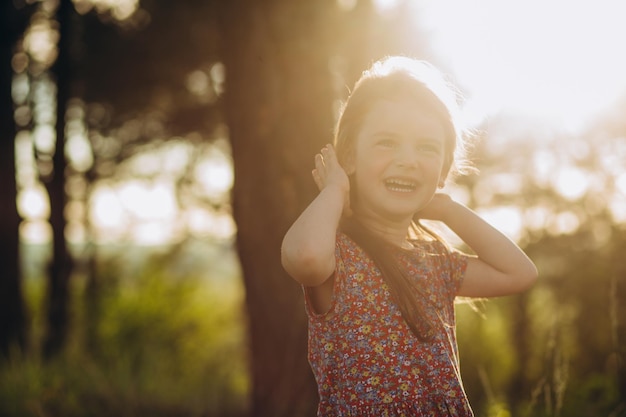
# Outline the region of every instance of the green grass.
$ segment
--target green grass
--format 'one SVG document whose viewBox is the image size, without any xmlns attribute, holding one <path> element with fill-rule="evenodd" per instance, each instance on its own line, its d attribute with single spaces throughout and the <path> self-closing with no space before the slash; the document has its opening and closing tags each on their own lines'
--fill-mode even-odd
<svg viewBox="0 0 626 417">
<path fill-rule="evenodd" d="M 120 279 L 119 268 L 108 262 L 98 270 L 98 291 L 90 297 L 86 278 L 73 278 L 71 334 L 65 350 L 53 360 L 42 361 L 38 352 L 42 330 L 41 311 L 32 311 L 31 348 L 28 353 L 14 353 L 6 363 L 0 364 L 0 416 L 44 416 L 48 417 L 101 416 L 239 416 L 245 414 L 249 388 L 246 359 L 247 355 L 243 314 L 243 287 L 238 277 L 211 279 L 173 273 L 169 259 L 152 259 L 136 276 Z M 40 280 L 30 282 L 25 289 L 30 307 L 41 305 L 43 284 Z"/>
</svg>

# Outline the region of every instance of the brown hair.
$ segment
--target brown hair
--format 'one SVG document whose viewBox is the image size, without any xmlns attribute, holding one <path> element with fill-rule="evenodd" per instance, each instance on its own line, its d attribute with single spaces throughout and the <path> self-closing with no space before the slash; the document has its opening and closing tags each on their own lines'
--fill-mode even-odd
<svg viewBox="0 0 626 417">
<path fill-rule="evenodd" d="M 343 108 L 335 132 L 335 147 L 339 161 L 345 168 L 355 156 L 355 142 L 364 119 L 374 104 L 381 100 L 409 99 L 433 112 L 441 121 L 446 133 L 445 142 L 444 170 L 453 174 L 466 172 L 470 165 L 461 163 L 465 161 L 462 130 L 458 125 L 458 93 L 445 79 L 440 72 L 427 62 L 404 57 L 395 56 L 386 58 L 373 64 L 371 68 L 365 71 L 356 83 Z M 392 296 L 411 330 L 421 341 L 431 340 L 435 324 L 429 321 L 424 312 L 424 303 L 428 302 L 421 288 L 413 283 L 408 273 L 397 260 L 401 250 L 369 230 L 353 217 L 347 217 L 342 220 L 341 230 L 349 236 L 369 255 L 380 270 Z M 416 221 L 412 226 L 413 232 L 424 237 L 443 241 L 440 237 Z M 351 201 L 357 201 L 354 197 L 355 187 L 351 187 Z"/>
</svg>

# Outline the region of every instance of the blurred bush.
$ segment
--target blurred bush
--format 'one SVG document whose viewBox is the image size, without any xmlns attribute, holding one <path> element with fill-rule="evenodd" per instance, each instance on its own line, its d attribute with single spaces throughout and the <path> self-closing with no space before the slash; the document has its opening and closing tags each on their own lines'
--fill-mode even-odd
<svg viewBox="0 0 626 417">
<path fill-rule="evenodd" d="M 0 416 L 236 416 L 245 414 L 248 388 L 245 331 L 242 305 L 243 287 L 238 276 L 210 278 L 189 272 L 194 269 L 175 266 L 180 257 L 175 253 L 153 257 L 131 276 L 123 273 L 126 264 L 109 260 L 98 266 L 95 277 L 73 280 L 73 330 L 70 343 L 63 355 L 49 362 L 41 361 L 36 353 L 16 354 L 6 363 L 0 365 Z M 28 297 L 41 299 L 41 280 L 38 285 L 29 284 Z"/>
</svg>

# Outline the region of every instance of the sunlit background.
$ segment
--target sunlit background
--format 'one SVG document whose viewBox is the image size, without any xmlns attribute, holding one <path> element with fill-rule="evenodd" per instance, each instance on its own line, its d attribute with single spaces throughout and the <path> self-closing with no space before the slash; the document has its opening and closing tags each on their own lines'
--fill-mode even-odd
<svg viewBox="0 0 626 417">
<path fill-rule="evenodd" d="M 612 0 L 586 1 L 529 1 L 519 2 L 488 0 L 465 1 L 461 0 L 424 1 L 413 2 L 416 23 L 426 31 L 437 59 L 459 86 L 466 99 L 464 114 L 470 126 L 477 126 L 501 116 L 508 122 L 488 127 L 491 137 L 500 141 L 517 140 L 530 134 L 537 141 L 547 140 L 555 134 L 580 134 L 609 109 L 624 99 L 626 92 L 626 54 L 620 53 L 620 40 L 626 39 L 626 27 L 622 20 L 626 13 L 626 4 Z M 186 165 L 191 150 L 188 144 L 175 141 L 139 155 L 126 162 L 125 170 L 128 180 L 102 181 L 97 184 L 86 207 L 79 203 L 71 205 L 69 218 L 89 217 L 94 228 L 94 236 L 100 242 L 125 240 L 136 244 L 153 245 L 168 243 L 186 233 L 231 238 L 236 228 L 228 213 L 217 213 L 193 207 L 182 210 L 177 204 L 172 174 Z M 225 139 L 205 148 L 203 160 L 195 168 L 196 192 L 215 198 L 228 192 L 234 181 L 227 143 Z M 23 181 L 19 201 L 20 212 L 26 220 L 21 230 L 25 242 L 42 243 L 50 240 L 50 231 L 46 221 L 49 211 L 45 190 L 31 179 Z M 584 192 L 590 180 L 586 174 L 575 168 L 558 166 L 551 156 L 541 155 L 535 161 L 541 176 L 550 179 L 563 195 L 574 198 Z M 56 35 L 53 29 L 43 21 L 32 26 L 24 42 L 28 52 L 44 61 L 54 55 Z M 31 163 L 30 140 L 39 148 L 54 148 L 53 127 L 44 125 L 31 133 L 34 137 L 19 137 L 17 148 L 21 171 Z M 85 131 L 79 129 L 69 138 L 67 154 L 72 164 L 86 171 L 92 163 Z M 493 223 L 503 227 L 513 236 L 519 235 L 520 219 L 514 209 L 499 209 L 486 214 Z M 121 20 L 135 12 L 137 1 L 79 2 L 78 7 L 112 8 L 115 16 Z M 70 224 L 67 237 L 74 242 L 82 242 L 86 235 L 79 224 Z M 398 0 L 377 0 L 376 4 L 383 13 L 397 5 Z M 624 201 L 615 201 L 614 214 L 620 221 L 625 218 Z M 190 74 L 189 88 L 201 88 L 206 79 Z M 618 177 L 618 189 L 626 195 L 626 175 Z M 49 119 L 52 109 L 42 109 L 40 118 Z M 21 92 L 20 77 L 15 84 L 16 96 Z"/>
<path fill-rule="evenodd" d="M 548 127 L 558 132 L 579 133 L 599 116 L 624 98 L 626 87 L 626 57 L 619 52 L 621 40 L 626 39 L 626 28 L 623 24 L 626 5 L 616 0 L 582 1 L 552 0 L 548 1 L 534 0 L 520 2 L 489 0 L 464 1 L 444 0 L 440 1 L 419 1 L 416 7 L 422 23 L 430 32 L 433 49 L 451 69 L 471 98 L 470 109 L 480 116 L 503 112 L 520 118 L 528 130 L 540 135 Z"/>
<path fill-rule="evenodd" d="M 504 366 L 477 363 L 479 379 L 468 382 L 468 389 L 486 390 L 489 404 L 498 404 L 497 383 L 505 387 L 513 373 L 538 383 L 523 388 L 532 391 L 532 405 L 543 395 L 554 395 L 543 402 L 556 405 L 563 397 L 567 355 L 576 355 L 578 332 L 598 330 L 584 308 L 570 300 L 581 299 L 587 285 L 571 285 L 564 276 L 568 262 L 581 261 L 562 256 L 569 248 L 602 249 L 598 259 L 608 258 L 600 271 L 585 271 L 592 280 L 603 274 L 602 300 L 594 300 L 596 317 L 612 324 L 610 335 L 596 334 L 599 346 L 614 349 L 599 367 L 611 373 L 619 362 L 617 278 L 623 269 L 605 246 L 626 223 L 626 140 L 623 121 L 626 108 L 626 56 L 624 52 L 626 3 L 615 0 L 469 0 L 371 0 L 380 19 L 392 27 L 400 9 L 408 13 L 410 25 L 402 42 L 426 45 L 429 58 L 446 73 L 464 94 L 462 120 L 477 139 L 475 154 L 481 175 L 449 184 L 445 189 L 523 246 L 541 252 L 539 269 L 553 280 L 534 290 L 531 295 L 506 304 L 490 303 L 491 313 L 482 318 L 460 307 L 459 338 L 470 359 L 483 358 L 482 346 Z M 65 236 L 76 259 L 89 258 L 94 246 L 111 256 L 113 266 L 106 265 L 103 282 L 115 283 L 139 270 L 131 263 L 155 252 L 174 259 L 185 242 L 199 243 L 190 257 L 181 256 L 173 270 L 201 276 L 210 288 L 192 296 L 167 285 L 143 291 L 139 285 L 120 286 L 120 300 L 108 300 L 108 327 L 97 330 L 112 340 L 114 356 L 122 357 L 129 343 L 140 352 L 153 340 L 171 342 L 171 334 L 151 334 L 153 323 L 166 323 L 165 330 L 182 333 L 172 355 L 190 352 L 210 364 L 211 398 L 201 401 L 219 403 L 217 392 L 233 392 L 235 405 L 249 388 L 244 359 L 231 367 L 232 357 L 245 358 L 245 320 L 241 319 L 244 290 L 235 247 L 237 226 L 232 216 L 230 193 L 235 182 L 231 144 L 222 120 L 210 129 L 192 128 L 175 135 L 163 128 L 163 114 L 170 114 L 182 99 L 156 93 L 146 114 L 136 114 L 128 120 L 111 122 L 113 111 L 106 104 L 73 98 L 67 112 L 65 153 L 69 167 L 66 179 Z M 58 28 L 52 17 L 58 1 L 42 0 L 34 16 L 13 59 L 14 78 L 12 90 L 18 131 L 15 142 L 20 237 L 24 247 L 26 275 L 42 277 L 51 252 L 50 202 L 45 184 L 54 170 L 56 86 L 48 71 L 57 57 Z M 73 0 L 77 11 L 84 16 L 95 10 L 119 31 L 145 28 L 151 18 L 138 0 Z M 226 67 L 213 56 L 186 74 L 179 90 L 197 104 L 216 104 L 223 95 Z M 528 346 L 529 370 L 518 370 L 512 358 L 518 323 L 509 328 L 511 317 L 529 321 L 525 325 L 546 339 L 545 344 Z M 146 260 L 146 283 L 154 276 L 170 278 L 168 260 Z M 618 396 L 603 376 L 595 376 L 581 392 Z M 360 0 L 337 0 L 337 10 L 349 13 L 357 8 Z M 87 266 L 79 264 L 76 282 L 88 287 Z M 488 417 L 511 417 L 509 412 L 496 407 L 489 410 Z M 170 296 L 186 308 L 169 311 Z M 149 342 L 133 336 L 138 327 L 147 333 Z M 194 362 L 188 371 L 205 384 Z M 38 301 L 43 304 L 43 289 L 30 290 Z M 488 335 L 479 346 L 472 342 L 475 334 Z M 191 317 L 192 324 L 182 332 L 177 326 Z M 210 340 L 208 350 L 191 342 Z M 130 392 L 123 375 L 120 392 Z M 211 374 L 217 368 L 228 384 Z M 559 411 L 549 410 L 540 416 L 557 416 Z M 189 117 L 203 119 L 206 109 Z M 147 317 L 148 326 L 142 329 L 140 320 Z M 584 230 L 577 239 L 567 240 Z"/>
</svg>

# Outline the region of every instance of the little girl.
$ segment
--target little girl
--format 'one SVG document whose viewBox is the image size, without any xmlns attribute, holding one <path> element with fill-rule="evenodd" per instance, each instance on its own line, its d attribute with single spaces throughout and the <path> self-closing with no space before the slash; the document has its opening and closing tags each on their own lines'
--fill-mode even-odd
<svg viewBox="0 0 626 417">
<path fill-rule="evenodd" d="M 456 296 L 489 297 L 518 293 L 530 287 L 538 276 L 535 266 L 514 243 L 466 207 L 438 192 L 452 170 L 458 171 L 454 156 L 463 148 L 457 141 L 463 139 L 455 120 L 456 96 L 432 65 L 405 57 L 390 57 L 376 63 L 358 81 L 346 103 L 337 126 L 334 147 L 327 144 L 316 157 L 313 178 L 321 191 L 286 233 L 282 246 L 282 262 L 285 270 L 304 287 L 306 309 L 309 319 L 309 360 L 317 382 L 320 399 L 317 416 L 473 416 L 461 382 L 455 330 L 454 300 Z M 468 255 L 449 248 L 441 238 L 420 224 L 420 219 L 442 221 L 476 253 Z"/>
</svg>

